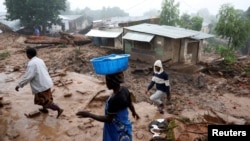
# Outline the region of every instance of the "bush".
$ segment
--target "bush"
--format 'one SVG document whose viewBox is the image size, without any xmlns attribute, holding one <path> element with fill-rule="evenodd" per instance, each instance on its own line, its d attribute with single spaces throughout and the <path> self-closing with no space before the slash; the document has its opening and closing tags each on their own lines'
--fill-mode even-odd
<svg viewBox="0 0 250 141">
<path fill-rule="evenodd" d="M 250 75 L 250 67 L 247 67 L 243 68 L 243 69 L 247 75 Z"/>
<path fill-rule="evenodd" d="M 204 47 L 204 53 L 211 53 L 213 50 L 213 48 L 209 46 L 208 47 Z"/>
<path fill-rule="evenodd" d="M 66 48 L 68 46 L 65 44 L 61 44 L 60 43 L 59 48 Z"/>
<path fill-rule="evenodd" d="M 225 59 L 225 63 L 232 64 L 236 61 L 235 52 L 234 54 L 234 49 L 232 48 L 228 48 L 222 45 L 218 45 L 216 48 L 216 53 L 219 53 L 221 57 L 223 57 Z"/>
<path fill-rule="evenodd" d="M 0 60 L 4 60 L 6 58 L 10 56 L 10 53 L 7 51 L 2 52 L 4 53 L 0 53 Z"/>
</svg>

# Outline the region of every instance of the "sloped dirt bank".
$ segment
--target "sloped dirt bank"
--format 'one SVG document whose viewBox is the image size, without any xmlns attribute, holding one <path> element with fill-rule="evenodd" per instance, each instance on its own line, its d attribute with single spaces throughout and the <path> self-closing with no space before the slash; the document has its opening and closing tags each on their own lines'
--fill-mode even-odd
<svg viewBox="0 0 250 141">
<path fill-rule="evenodd" d="M 87 44 L 83 46 L 51 46 L 38 49 L 38 56 L 43 59 L 47 65 L 55 83 L 53 94 L 56 102 L 65 109 L 61 117 L 56 120 L 56 112 L 50 111 L 48 115 L 40 114 L 33 118 L 28 118 L 23 114 L 37 110 L 39 108 L 33 104 L 33 98 L 28 85 L 17 93 L 14 89 L 18 80 L 20 80 L 24 72 L 27 59 L 24 51 L 26 46 L 37 46 L 39 45 L 24 44 L 25 36 L 14 34 L 0 34 L 1 43 L 0 46 L 0 53 L 4 52 L 8 52 L 8 56 L 0 61 L 0 96 L 5 105 L 0 108 L 0 141 L 8 141 L 12 140 L 21 141 L 26 140 L 31 141 L 36 140 L 41 141 L 64 140 L 66 141 L 79 140 L 99 141 L 102 137 L 102 123 L 89 119 L 78 119 L 74 114 L 80 109 L 85 108 L 96 113 L 103 114 L 103 104 L 109 93 L 105 86 L 104 80 L 103 76 L 95 74 L 89 60 L 94 57 L 106 55 L 112 53 L 121 53 L 121 50 L 100 47 L 96 47 L 91 44 Z M 134 141 L 146 141 L 151 139 L 153 135 L 149 130 L 148 125 L 151 121 L 162 118 L 177 123 L 174 127 L 174 137 L 180 141 L 206 140 L 206 128 L 208 124 L 249 124 L 250 114 L 250 104 L 248 76 L 242 75 L 230 78 L 226 78 L 221 75 L 215 75 L 199 71 L 195 71 L 197 67 L 178 67 L 164 64 L 165 68 L 169 74 L 171 86 L 172 99 L 171 104 L 166 103 L 165 110 L 166 114 L 161 115 L 156 111 L 156 107 L 149 100 L 149 95 L 144 94 L 146 88 L 151 78 L 152 64 L 142 64 L 138 62 L 129 61 L 129 69 L 125 71 L 126 81 L 125 85 L 133 92 L 136 97 L 137 102 L 135 106 L 141 117 L 140 121 L 135 121 L 131 118 L 134 124 L 133 133 L 134 137 Z M 204 61 L 213 58 L 212 54 L 203 54 Z M 55 75 L 57 71 L 66 73 L 66 76 Z M 165 138 L 165 132 L 160 135 Z M 99 92 L 98 96 L 93 96 Z M 67 85 L 65 85 L 59 82 L 63 82 Z M 151 93 L 155 92 L 152 89 Z"/>
</svg>

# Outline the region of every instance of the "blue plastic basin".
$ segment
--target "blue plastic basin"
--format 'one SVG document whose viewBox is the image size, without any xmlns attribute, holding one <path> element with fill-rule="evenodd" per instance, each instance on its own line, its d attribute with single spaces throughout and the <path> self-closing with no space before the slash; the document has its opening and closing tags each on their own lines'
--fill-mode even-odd
<svg viewBox="0 0 250 141">
<path fill-rule="evenodd" d="M 99 74 L 104 75 L 111 74 L 119 72 L 124 71 L 128 68 L 128 62 L 130 55 L 131 54 L 110 54 L 112 55 L 98 57 L 96 58 L 91 59 L 90 62 L 91 62 L 93 67 L 96 74 Z"/>
</svg>

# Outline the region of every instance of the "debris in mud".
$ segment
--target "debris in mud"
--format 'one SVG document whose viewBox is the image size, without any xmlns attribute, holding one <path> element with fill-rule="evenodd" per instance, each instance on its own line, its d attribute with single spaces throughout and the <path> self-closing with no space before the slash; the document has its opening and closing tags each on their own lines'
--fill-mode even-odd
<svg viewBox="0 0 250 141">
<path fill-rule="evenodd" d="M 76 92 L 82 94 L 86 94 L 87 92 L 86 91 L 84 92 L 85 91 L 76 90 Z"/>
<path fill-rule="evenodd" d="M 83 106 L 83 109 L 87 108 L 88 105 L 93 101 L 95 97 L 102 93 L 106 91 L 107 90 L 101 90 L 97 92 L 90 97 L 88 103 L 87 101 L 86 105 Z"/>
<path fill-rule="evenodd" d="M 149 126 L 149 130 L 150 132 L 151 128 L 155 128 L 156 130 L 156 128 L 162 131 L 163 130 L 167 130 L 168 124 L 167 120 L 163 119 L 158 119 L 156 120 L 155 120 L 149 123 L 148 128 Z"/>
<path fill-rule="evenodd" d="M 200 62 L 200 66 L 201 65 L 205 66 L 205 69 L 203 71 L 204 73 L 217 76 L 222 76 L 226 78 L 232 78 L 236 76 L 239 76 L 244 77 L 248 75 L 249 75 L 250 62 L 248 58 L 247 60 L 248 57 L 244 56 L 240 56 L 235 63 L 231 64 L 226 63 L 223 58 L 213 60 L 211 63 L 208 63 Z"/>
<path fill-rule="evenodd" d="M 176 126 L 174 119 L 171 117 L 170 117 L 166 119 L 157 119 L 150 122 L 148 126 L 149 130 L 153 135 L 153 137 L 149 140 L 152 141 L 160 141 L 175 140 L 174 131 L 173 131 Z"/>
<path fill-rule="evenodd" d="M 9 139 L 13 140 L 19 137 L 20 136 L 19 132 L 15 129 L 12 128 L 7 130 L 7 135 L 9 138 Z"/>
<path fill-rule="evenodd" d="M 28 113 L 24 113 L 24 115 L 28 118 L 32 118 L 36 117 L 40 115 L 40 111 L 36 111 L 38 110 L 31 112 L 27 114 Z"/>
<path fill-rule="evenodd" d="M 91 40 L 87 37 L 83 35 L 72 35 L 68 33 L 63 32 L 59 32 L 59 33 L 61 37 L 59 38 L 55 37 L 41 36 L 35 36 L 33 35 L 27 36 L 27 38 L 24 42 L 28 44 L 28 43 L 31 44 L 56 44 L 54 45 L 60 44 L 64 44 L 79 45 L 83 45 L 91 42 Z"/>
<path fill-rule="evenodd" d="M 149 140 L 150 141 L 168 141 L 168 140 L 162 137 L 154 137 Z"/>
<path fill-rule="evenodd" d="M 78 128 L 82 130 L 88 130 L 86 129 L 91 128 L 95 126 L 90 122 L 88 122 L 81 125 L 78 125 Z"/>
<path fill-rule="evenodd" d="M 144 138 L 144 133 L 141 131 L 137 131 L 135 134 L 136 138 L 140 140 L 143 140 Z"/>
<path fill-rule="evenodd" d="M 185 68 L 177 69 L 173 69 L 173 65 L 164 65 L 169 74 L 171 86 L 171 105 L 167 105 L 165 108 L 166 113 L 175 116 L 197 116 L 192 111 L 199 109 L 206 110 L 212 107 L 214 110 L 222 112 L 222 114 L 212 115 L 211 111 L 209 115 L 203 115 L 204 119 L 196 122 L 196 118 L 189 118 L 189 121 L 178 122 L 177 120 L 173 120 L 176 124 L 171 129 L 167 135 L 168 139 L 174 137 L 180 141 L 205 141 L 206 135 L 207 124 L 226 124 L 230 123 L 237 124 L 249 124 L 250 118 L 244 113 L 249 113 L 249 104 L 244 104 L 244 101 L 234 100 L 239 97 L 249 98 L 250 82 L 249 72 L 250 68 L 250 63 L 249 59 L 241 59 L 237 62 L 239 65 L 233 65 L 231 71 L 224 71 L 226 65 L 220 66 L 221 62 L 217 62 L 207 68 L 202 70 L 203 74 L 190 71 Z M 84 140 L 99 140 L 101 135 L 98 131 L 101 130 L 100 124 L 95 122 L 87 124 L 79 124 L 79 121 L 74 116 L 76 109 L 83 108 L 99 112 L 101 106 L 95 106 L 97 101 L 104 102 L 107 98 L 106 93 L 103 97 L 100 93 L 104 93 L 105 90 L 101 87 L 105 85 L 102 76 L 95 75 L 92 67 L 89 61 L 92 58 L 118 52 L 119 50 L 102 47 L 97 47 L 92 44 L 87 44 L 78 48 L 70 45 L 66 45 L 62 47 L 55 46 L 51 47 L 39 47 L 39 56 L 44 59 L 48 67 L 51 76 L 56 86 L 51 93 L 55 93 L 54 98 L 65 102 L 65 109 L 67 113 L 61 121 L 55 121 L 59 124 L 60 134 L 56 129 L 49 134 L 57 134 L 57 138 L 51 138 L 46 140 L 83 140 L 81 133 L 75 134 L 80 130 L 86 132 L 91 135 L 97 134 L 97 138 L 85 137 Z M 8 80 L 8 84 L 14 83 L 24 68 L 27 61 L 24 50 L 26 45 L 4 38 L 2 38 L 0 50 L 5 51 L 6 48 L 11 55 L 0 61 L 0 70 L 9 76 L 7 78 L 14 78 L 13 79 L 4 79 L 3 85 Z M 125 72 L 126 80 L 125 84 L 134 95 L 135 103 L 145 102 L 150 103 L 149 96 L 144 94 L 144 92 L 151 78 L 152 69 L 151 65 L 142 67 L 140 63 L 136 62 L 130 62 L 129 69 Z M 147 126 L 152 119 L 148 119 L 143 124 L 145 128 L 137 128 L 133 129 L 134 133 L 135 141 L 148 141 L 153 135 L 148 131 Z M 50 120 L 51 116 L 45 115 L 31 120 L 26 120 L 31 128 L 41 126 L 37 123 L 33 124 L 33 120 L 40 122 L 43 117 L 46 123 L 50 122 L 54 122 L 54 118 Z M 80 80 L 75 77 L 71 79 L 66 79 L 72 71 L 89 76 L 97 79 L 84 79 Z M 16 123 L 22 124 L 26 119 L 22 112 L 17 113 L 11 112 L 16 110 L 18 106 L 13 106 L 10 112 L 16 121 L 17 116 L 21 117 Z M 9 139 L 22 140 L 22 136 L 28 136 L 28 133 L 16 133 L 14 130 L 12 135 L 9 131 Z M 93 85 L 99 86 L 94 90 L 86 89 L 84 86 L 86 82 L 91 82 L 95 81 Z M 155 137 L 150 141 L 165 141 L 166 137 Z M 4 105 L 1 109 L 2 114 L 9 114 Z M 15 99 L 15 94 L 6 94 L 6 98 Z M 235 96 L 227 99 L 222 96 L 226 94 Z M 21 98 L 14 103 L 17 104 L 22 104 Z M 64 87 L 71 91 L 63 93 Z M 222 100 L 231 100 L 234 102 L 226 103 Z M 187 115 L 184 110 L 192 112 Z M 13 90 L 5 90 L 7 87 L 2 90 L 11 92 Z M 224 77 L 233 74 L 234 77 Z M 5 116 L 0 118 L 8 119 L 9 117 Z M 6 129 L 1 122 L 1 128 Z M 27 137 L 26 140 L 32 140 L 31 137 Z M 72 88 L 77 85 L 82 87 Z M 18 74 L 15 78 L 12 74 Z M 153 114 L 150 110 L 147 114 Z M 77 131 L 74 127 L 80 128 Z M 8 128 L 12 128 L 8 123 Z M 18 129 L 20 125 L 14 127 Z M 206 59 L 207 55 L 202 56 Z M 21 66 L 16 68 L 12 66 Z M 71 119 L 66 122 L 65 119 Z M 7 135 L 5 131 L 1 132 Z M 169 123 L 171 120 L 167 120 L 170 127 Z M 88 96 L 88 99 L 83 99 Z M 193 72 L 188 74 L 186 72 Z M 64 124 L 68 122 L 71 124 Z"/>
<path fill-rule="evenodd" d="M 71 137 L 72 136 L 77 136 L 75 135 L 79 134 L 80 130 L 76 127 L 74 127 L 72 128 L 67 131 L 66 132 L 67 135 Z"/>
<path fill-rule="evenodd" d="M 11 109 L 12 108 L 10 104 L 12 103 L 9 101 L 5 101 L 2 99 L 0 99 L 0 108 L 4 107 L 6 109 Z"/>
<path fill-rule="evenodd" d="M 66 93 L 68 94 L 64 94 L 64 96 L 65 98 L 73 96 L 72 95 L 72 93 Z"/>
<path fill-rule="evenodd" d="M 233 125 L 244 125 L 246 124 L 246 120 L 241 118 L 237 118 L 223 113 L 216 111 L 215 111 L 211 109 L 208 115 L 206 116 L 210 115 L 210 117 L 214 116 L 220 121 L 222 121 L 222 124 Z"/>
<path fill-rule="evenodd" d="M 3 101 L 1 100 L 2 105 L 5 106 L 6 104 L 6 106 L 11 104 L 11 102 L 7 100 L 5 101 Z"/>
<path fill-rule="evenodd" d="M 54 85 L 59 86 L 57 87 L 65 86 L 66 88 L 66 85 L 73 83 L 73 80 L 72 79 L 68 80 L 65 80 L 62 79 L 54 81 Z"/>
</svg>

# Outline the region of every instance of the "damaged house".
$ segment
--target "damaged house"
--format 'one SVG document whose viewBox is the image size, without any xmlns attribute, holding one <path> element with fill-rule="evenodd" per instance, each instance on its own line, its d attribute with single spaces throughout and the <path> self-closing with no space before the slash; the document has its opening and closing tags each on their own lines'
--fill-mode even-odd
<svg viewBox="0 0 250 141">
<path fill-rule="evenodd" d="M 8 32 L 13 31 L 13 32 L 17 32 L 25 27 L 21 26 L 20 21 L 21 20 L 11 20 L 13 21 L 9 20 L 6 20 L 6 13 L 4 12 L 0 12 L 0 33 L 8 31 Z"/>
<path fill-rule="evenodd" d="M 84 35 L 86 33 L 92 28 L 93 24 L 92 18 L 82 15 L 59 15 L 59 16 L 62 20 L 62 25 L 51 25 L 53 26 L 49 29 L 51 34 L 59 31 L 72 32 L 78 32 L 81 33 L 82 31 Z"/>
<path fill-rule="evenodd" d="M 149 24 L 142 24 L 126 27 L 123 28 L 123 49 L 125 53 L 130 54 L 130 60 L 136 60 L 152 64 L 155 60 L 159 59 L 163 61 L 167 61 L 171 63 L 186 63 L 195 64 L 199 62 L 201 51 L 202 53 L 203 43 L 204 39 L 213 37 L 213 35 L 205 33 L 187 29 L 170 26 L 163 25 Z"/>
<path fill-rule="evenodd" d="M 141 17 L 114 17 L 103 20 L 101 20 L 93 21 L 93 29 L 85 35 L 93 38 L 93 43 L 97 46 L 107 46 L 117 48 L 121 48 L 122 50 L 122 33 L 123 27 L 132 25 L 136 24 L 145 23 L 159 23 L 159 18 L 150 18 L 145 16 Z"/>
<path fill-rule="evenodd" d="M 102 30 L 92 29 L 84 36 L 92 37 L 93 43 L 97 46 L 107 46 L 111 47 L 118 48 L 122 49 L 122 31 L 117 29 L 118 30 Z"/>
</svg>

